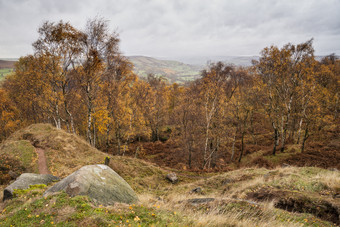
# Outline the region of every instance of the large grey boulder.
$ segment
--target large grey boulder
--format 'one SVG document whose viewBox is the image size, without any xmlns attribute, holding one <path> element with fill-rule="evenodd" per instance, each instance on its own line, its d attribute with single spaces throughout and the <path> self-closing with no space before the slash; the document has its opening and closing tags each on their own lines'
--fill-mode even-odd
<svg viewBox="0 0 340 227">
<path fill-rule="evenodd" d="M 59 178 L 49 174 L 40 174 L 28 173 L 24 173 L 18 177 L 16 181 L 15 181 L 4 189 L 3 200 L 4 201 L 13 198 L 14 190 L 19 189 L 27 189 L 32 185 L 44 184 L 46 185 L 52 182 L 60 180 L 59 179 Z"/>
<path fill-rule="evenodd" d="M 72 196 L 80 195 L 84 195 L 88 196 L 93 199 L 95 203 L 106 205 L 112 205 L 116 202 L 127 203 L 133 203 L 139 200 L 138 199 L 136 194 L 127 182 L 108 166 L 100 164 L 97 165 L 91 165 L 85 166 L 81 168 L 57 183 L 45 192 L 44 195 L 45 197 L 53 194 L 60 191 L 65 191 L 68 195 Z"/>
</svg>

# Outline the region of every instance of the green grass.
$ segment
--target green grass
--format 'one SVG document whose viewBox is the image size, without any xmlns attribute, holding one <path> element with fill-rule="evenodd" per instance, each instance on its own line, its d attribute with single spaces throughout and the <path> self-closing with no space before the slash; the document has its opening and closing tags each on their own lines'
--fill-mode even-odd
<svg viewBox="0 0 340 227">
<path fill-rule="evenodd" d="M 38 167 L 35 163 L 37 159 L 37 155 L 34 150 L 34 148 L 29 141 L 25 140 L 16 140 L 14 141 L 8 141 L 8 143 L 4 143 L 0 148 L 0 153 L 18 161 L 17 165 L 21 165 L 25 167 L 27 172 L 28 171 L 33 172 L 38 172 Z"/>
<path fill-rule="evenodd" d="M 193 66 L 193 65 L 184 64 L 180 62 L 174 61 L 161 60 L 147 57 L 137 56 L 139 57 L 134 57 L 130 58 L 130 59 L 134 65 L 134 71 L 138 76 L 146 78 L 149 73 L 155 74 L 157 76 L 164 76 L 171 82 L 182 83 L 187 81 L 191 81 L 198 78 L 200 75 L 200 71 L 202 67 Z"/>
<path fill-rule="evenodd" d="M 332 224 L 309 213 L 294 213 L 278 209 L 267 203 L 251 203 L 243 199 L 243 195 L 261 189 L 290 191 L 289 197 L 294 196 L 305 198 L 308 203 L 319 207 L 319 201 L 332 195 L 319 196 L 318 193 L 323 192 L 325 188 L 332 193 L 333 187 L 326 184 L 331 179 L 339 181 L 340 174 L 330 171 L 312 167 L 296 168 L 280 168 L 273 170 L 262 168 L 254 168 L 242 169 L 221 174 L 206 176 L 207 178 L 186 183 L 189 179 L 180 184 L 173 185 L 163 180 L 164 171 L 154 166 L 144 167 L 139 163 L 127 158 L 121 157 L 119 161 L 121 168 L 126 167 L 125 162 L 129 162 L 131 167 L 121 174 L 130 182 L 133 188 L 146 194 L 139 193 L 140 202 L 136 204 L 118 204 L 106 207 L 92 203 L 91 199 L 85 196 L 70 197 L 64 192 L 45 198 L 41 197 L 46 186 L 34 186 L 27 190 L 22 190 L 16 193 L 17 197 L 3 204 L 0 203 L 0 226 L 35 226 L 39 225 L 48 226 L 211 226 L 301 226 L 333 226 Z M 198 197 L 214 197 L 216 201 L 208 204 L 190 205 L 184 200 Z M 200 185 L 205 192 L 200 195 L 189 193 L 192 188 Z M 159 190 L 153 189 L 149 191 L 147 185 L 152 181 L 158 181 Z M 145 186 L 137 185 L 145 180 Z M 159 191 L 168 192 L 157 195 Z M 334 188 L 339 183 L 334 181 Z M 223 189 L 230 186 L 225 193 Z M 228 178 L 230 183 L 224 183 Z M 270 175 L 269 179 L 263 176 Z M 139 181 L 135 185 L 133 181 Z M 144 187 L 144 190 L 138 187 Z"/>
<path fill-rule="evenodd" d="M 4 79 L 5 77 L 6 76 L 14 71 L 12 70 L 14 69 L 10 69 L 6 68 L 4 69 L 0 69 L 0 81 Z"/>
<path fill-rule="evenodd" d="M 187 226 L 191 224 L 182 216 L 169 211 L 159 209 L 156 207 L 149 207 L 139 204 L 128 205 L 118 204 L 114 206 L 106 207 L 100 206 L 94 206 L 89 198 L 85 196 L 78 196 L 71 198 L 65 193 L 61 193 L 57 195 L 45 198 L 41 198 L 44 189 L 31 191 L 26 194 L 21 194 L 19 197 L 12 200 L 7 204 L 6 208 L 0 211 L 0 226 L 35 226 L 39 225 L 48 226 L 127 226 L 134 226 Z"/>
</svg>

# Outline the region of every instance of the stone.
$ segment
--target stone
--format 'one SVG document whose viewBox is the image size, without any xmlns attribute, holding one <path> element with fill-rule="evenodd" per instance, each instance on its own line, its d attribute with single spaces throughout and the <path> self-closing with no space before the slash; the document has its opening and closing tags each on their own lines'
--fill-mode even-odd
<svg viewBox="0 0 340 227">
<path fill-rule="evenodd" d="M 170 173 L 166 175 L 166 179 L 172 183 L 173 183 L 173 184 L 178 182 L 178 179 L 176 174 L 174 173 Z"/>
<path fill-rule="evenodd" d="M 200 187 L 198 187 L 193 189 L 192 188 L 191 193 L 201 193 L 202 192 L 202 188 Z"/>
<path fill-rule="evenodd" d="M 106 157 L 104 163 L 105 165 L 109 166 L 110 160 L 110 158 L 108 157 Z"/>
<path fill-rule="evenodd" d="M 266 180 L 266 181 L 275 176 L 278 172 L 279 171 L 271 171 L 263 175 L 264 180 Z"/>
<path fill-rule="evenodd" d="M 12 179 L 16 179 L 19 175 L 15 172 L 11 170 L 8 172 L 8 174 Z"/>
<path fill-rule="evenodd" d="M 15 181 L 4 189 L 3 200 L 4 201 L 13 198 L 13 194 L 15 189 L 27 189 L 32 185 L 36 185 L 43 184 L 47 185 L 51 183 L 59 180 L 59 178 L 55 176 L 48 174 L 40 174 L 28 173 L 24 173 L 18 177 L 16 181 Z"/>
<path fill-rule="evenodd" d="M 117 202 L 130 204 L 138 201 L 137 195 L 126 181 L 116 173 L 116 172 L 106 165 L 99 164 L 97 165 L 92 165 L 84 166 L 70 175 L 65 178 L 50 188 L 44 193 L 44 197 L 48 196 L 61 191 L 65 191 L 69 196 L 73 197 L 78 195 L 82 195 L 87 196 L 92 199 L 95 203 L 103 205 L 112 205 Z"/>
<path fill-rule="evenodd" d="M 233 180 L 226 178 L 228 179 L 224 179 L 222 182 L 222 185 L 226 185 L 229 184 L 233 182 Z"/>
<path fill-rule="evenodd" d="M 192 204 L 199 204 L 211 202 L 215 200 L 214 198 L 194 198 L 196 199 L 191 199 L 185 200 L 188 202 Z"/>
<path fill-rule="evenodd" d="M 285 163 L 283 163 L 282 165 L 282 169 L 283 168 L 291 167 L 289 164 Z"/>
</svg>

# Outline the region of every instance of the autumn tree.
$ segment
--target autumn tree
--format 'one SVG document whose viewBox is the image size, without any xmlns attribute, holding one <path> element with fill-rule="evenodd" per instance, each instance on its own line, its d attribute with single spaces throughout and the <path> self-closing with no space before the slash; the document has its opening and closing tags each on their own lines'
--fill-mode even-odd
<svg viewBox="0 0 340 227">
<path fill-rule="evenodd" d="M 96 142 L 96 132 L 94 115 L 96 108 L 96 103 L 99 94 L 101 81 L 103 76 L 109 67 L 108 62 L 109 64 L 113 56 L 117 54 L 119 41 L 117 33 L 109 33 L 108 23 L 102 19 L 88 20 L 85 30 L 82 33 L 80 40 L 81 53 L 75 62 L 79 66 L 77 67 L 76 80 L 78 81 L 78 85 L 82 93 L 83 101 L 87 109 L 87 117 L 86 136 L 91 145 L 95 146 Z"/>
<path fill-rule="evenodd" d="M 144 116 L 147 121 L 147 125 L 151 130 L 151 141 L 160 141 L 160 131 L 162 126 L 164 126 L 167 115 L 168 95 L 169 89 L 164 78 L 162 77 L 158 77 L 152 74 L 148 74 L 147 81 L 149 85 L 149 90 L 146 97 L 145 103 L 145 107 Z"/>
<path fill-rule="evenodd" d="M 240 162 L 243 156 L 245 144 L 244 141 L 245 136 L 249 128 L 250 119 L 252 115 L 255 110 L 256 106 L 254 98 L 256 97 L 255 92 L 253 88 L 253 78 L 248 74 L 247 70 L 241 68 L 234 71 L 234 76 L 237 81 L 238 86 L 237 86 L 233 96 L 232 96 L 230 101 L 230 105 L 228 105 L 228 109 L 231 110 L 233 118 L 232 122 L 234 123 L 235 127 L 235 132 L 233 144 L 231 160 L 235 159 L 234 158 L 235 152 L 234 148 L 237 134 L 241 136 L 241 146 L 240 153 L 238 161 Z"/>
<path fill-rule="evenodd" d="M 8 96 L 12 101 L 20 112 L 19 119 L 24 125 L 42 122 L 51 122 L 54 118 L 53 111 L 48 104 L 51 98 L 49 91 L 52 90 L 46 80 L 48 71 L 46 65 L 47 59 L 43 57 L 35 57 L 31 55 L 25 57 L 21 57 L 15 65 L 15 73 L 7 77 L 2 86 L 7 92 Z"/>
<path fill-rule="evenodd" d="M 179 125 L 180 130 L 180 142 L 182 145 L 186 154 L 187 154 L 189 168 L 192 168 L 193 157 L 193 153 L 195 149 L 195 145 L 199 144 L 198 139 L 200 138 L 199 125 L 200 120 L 198 103 L 197 101 L 199 98 L 199 93 L 195 84 L 196 83 L 192 83 L 187 87 L 178 90 L 179 95 L 178 98 L 179 105 L 176 105 L 174 109 L 175 112 L 176 124 Z"/>
<path fill-rule="evenodd" d="M 0 130 L 1 128 L 0 141 L 1 141 L 7 137 L 17 129 L 20 125 L 19 115 L 19 111 L 16 107 L 12 100 L 9 97 L 6 90 L 1 88 L 0 89 Z"/>
<path fill-rule="evenodd" d="M 203 168 L 209 168 L 211 164 L 212 158 L 218 154 L 219 148 L 221 141 L 221 137 L 223 133 L 221 119 L 225 118 L 223 110 L 233 96 L 236 89 L 238 85 L 238 80 L 234 73 L 234 66 L 226 65 L 219 61 L 218 63 L 210 65 L 208 69 L 202 71 L 202 78 L 200 82 L 201 91 L 202 105 L 204 110 L 203 114 L 205 118 L 204 129 L 205 132 L 203 157 L 204 159 Z"/>
<path fill-rule="evenodd" d="M 263 87 L 265 100 L 264 104 L 264 108 L 271 122 L 272 127 L 274 131 L 274 139 L 273 156 L 276 152 L 276 148 L 279 143 L 279 134 L 281 134 L 281 151 L 284 152 L 288 127 L 291 117 L 293 108 L 292 104 L 296 102 L 301 81 L 305 81 L 308 77 L 312 77 L 314 64 L 314 50 L 312 46 L 312 39 L 304 43 L 297 45 L 288 44 L 280 49 L 278 47 L 272 46 L 269 48 L 265 48 L 261 53 L 260 60 L 256 63 L 256 67 L 259 78 L 259 85 Z"/>
<path fill-rule="evenodd" d="M 75 130 L 73 116 L 70 110 L 70 93 L 72 93 L 70 83 L 72 79 L 70 76 L 70 72 L 74 66 L 76 57 L 80 54 L 80 39 L 82 36 L 81 32 L 76 29 L 68 23 L 61 21 L 57 23 L 47 21 L 38 29 L 39 36 L 38 40 L 32 44 L 34 49 L 36 57 L 43 57 L 48 59 L 48 63 L 45 68 L 49 71 L 45 75 L 51 89 L 50 93 L 52 98 L 50 104 L 54 110 L 54 117 L 57 128 L 61 128 L 61 120 L 66 121 L 68 129 L 75 133 Z M 62 103 L 67 118 L 64 120 L 62 116 Z"/>
<path fill-rule="evenodd" d="M 102 96 L 106 103 L 105 109 L 107 112 L 107 122 L 101 126 L 106 128 L 106 145 L 109 146 L 110 136 L 112 130 L 113 130 L 117 144 L 117 151 L 120 155 L 121 141 L 126 135 L 126 144 L 133 133 L 133 111 L 132 109 L 133 101 L 131 97 L 131 86 L 135 82 L 136 78 L 132 71 L 132 64 L 124 57 L 118 54 L 107 60 L 107 68 L 102 77 L 103 88 L 102 89 Z M 97 120 L 103 121 L 105 118 L 102 114 Z"/>
</svg>

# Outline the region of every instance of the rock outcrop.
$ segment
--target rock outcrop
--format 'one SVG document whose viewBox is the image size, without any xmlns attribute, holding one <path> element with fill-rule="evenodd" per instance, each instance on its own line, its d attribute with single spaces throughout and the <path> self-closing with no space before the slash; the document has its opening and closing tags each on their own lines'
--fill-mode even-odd
<svg viewBox="0 0 340 227">
<path fill-rule="evenodd" d="M 4 189 L 4 192 L 3 201 L 13 198 L 14 190 L 19 189 L 27 189 L 32 185 L 44 184 L 46 185 L 52 182 L 60 180 L 59 179 L 59 178 L 49 174 L 40 174 L 28 173 L 24 173 L 18 177 L 16 181 L 15 181 Z"/>
<path fill-rule="evenodd" d="M 46 191 L 44 194 L 45 197 L 53 194 L 60 191 L 65 191 L 69 196 L 84 195 L 89 196 L 95 202 L 98 204 L 108 205 L 112 205 L 116 202 L 127 203 L 129 204 L 138 201 L 137 195 L 136 194 L 127 182 L 108 166 L 100 164 L 96 165 L 91 165 L 85 166 L 76 171 L 59 182 Z"/>
<path fill-rule="evenodd" d="M 166 179 L 169 181 L 174 184 L 178 182 L 178 178 L 176 174 L 174 173 L 170 173 L 166 175 Z"/>
</svg>

